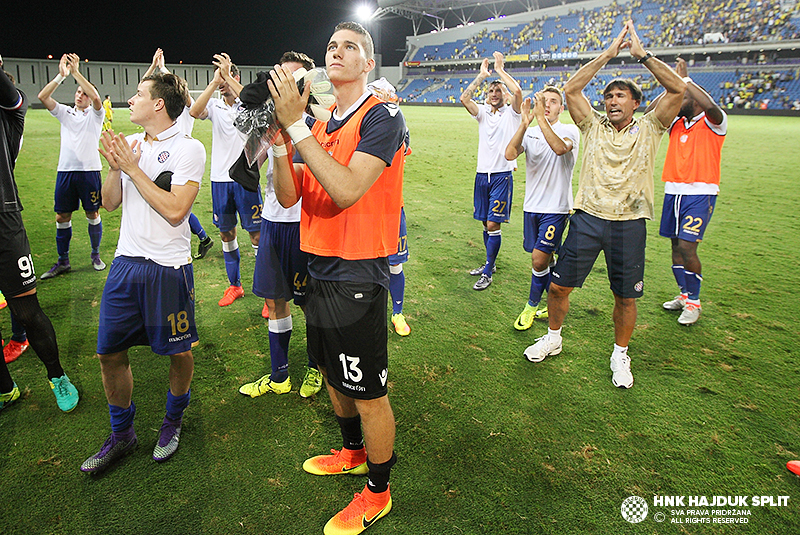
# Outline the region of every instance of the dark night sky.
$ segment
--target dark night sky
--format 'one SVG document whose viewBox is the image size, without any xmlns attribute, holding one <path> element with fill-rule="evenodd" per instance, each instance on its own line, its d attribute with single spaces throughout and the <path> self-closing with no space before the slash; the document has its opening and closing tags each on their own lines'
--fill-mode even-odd
<svg viewBox="0 0 800 535">
<path fill-rule="evenodd" d="M 0 54 L 9 57 L 34 58 L 58 57 L 65 52 L 75 52 L 82 58 L 99 61 L 149 62 L 156 47 L 163 47 L 167 63 L 209 64 L 213 54 L 222 51 L 229 53 L 235 63 L 245 65 L 270 65 L 275 63 L 283 52 L 291 49 L 307 53 L 320 65 L 324 65 L 324 49 L 335 25 L 344 20 L 356 20 L 355 9 L 365 0 L 219 2 L 165 2 L 129 1 L 62 3 L 58 7 L 46 8 L 42 3 L 14 0 L 4 8 L 0 36 Z M 410 22 L 399 17 L 374 22 L 369 28 L 378 42 L 376 52 L 384 54 L 383 65 L 396 65 L 402 60 L 405 36 L 412 32 Z M 376 32 L 373 25 L 381 25 Z"/>
</svg>

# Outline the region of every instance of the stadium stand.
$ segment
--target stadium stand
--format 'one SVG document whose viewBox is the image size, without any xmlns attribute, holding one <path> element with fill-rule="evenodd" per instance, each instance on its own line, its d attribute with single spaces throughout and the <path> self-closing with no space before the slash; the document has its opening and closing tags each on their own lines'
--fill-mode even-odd
<svg viewBox="0 0 800 535">
<path fill-rule="evenodd" d="M 399 84 L 398 95 L 406 102 L 437 103 L 457 103 L 462 90 L 476 76 L 479 60 L 497 50 L 504 53 L 513 76 L 518 79 L 526 95 L 546 83 L 563 84 L 585 58 L 592 57 L 605 48 L 621 29 L 623 21 L 632 18 L 646 47 L 659 51 L 659 56 L 669 61 L 680 55 L 689 57 L 692 75 L 718 102 L 730 108 L 800 109 L 800 50 L 800 3 L 775 0 L 726 0 L 711 2 L 695 0 L 632 0 L 628 2 L 587 2 L 570 5 L 559 10 L 546 9 L 515 16 L 500 24 L 476 24 L 468 37 L 411 48 L 405 62 L 414 65 Z M 638 65 L 625 65 L 622 57 L 619 64 L 601 74 L 589 89 L 599 93 L 588 97 L 599 102 L 601 89 L 613 76 L 622 75 L 634 78 L 644 88 L 645 104 L 661 91 L 648 71 Z M 766 45 L 768 49 L 750 50 L 750 45 Z M 481 99 L 482 88 L 475 95 Z"/>
</svg>

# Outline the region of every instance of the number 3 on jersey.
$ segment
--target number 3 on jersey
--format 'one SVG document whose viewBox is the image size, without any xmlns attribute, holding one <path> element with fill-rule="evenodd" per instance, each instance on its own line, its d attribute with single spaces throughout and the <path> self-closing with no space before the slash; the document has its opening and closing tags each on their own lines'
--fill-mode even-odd
<svg viewBox="0 0 800 535">
<path fill-rule="evenodd" d="M 349 378 L 353 382 L 358 383 L 363 378 L 363 374 L 358 365 L 360 361 L 360 358 L 347 356 L 342 352 L 339 356 L 343 368 L 344 376 Z"/>
</svg>

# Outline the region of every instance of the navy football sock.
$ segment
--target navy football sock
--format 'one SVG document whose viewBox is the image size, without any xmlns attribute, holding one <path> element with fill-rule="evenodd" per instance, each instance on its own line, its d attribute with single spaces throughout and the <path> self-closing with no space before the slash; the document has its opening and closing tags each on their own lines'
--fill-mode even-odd
<svg viewBox="0 0 800 535">
<path fill-rule="evenodd" d="M 135 405 L 131 400 L 131 404 L 128 408 L 124 408 L 110 404 L 108 404 L 111 424 L 112 433 L 120 433 L 125 431 L 132 427 L 136 410 Z"/>
<path fill-rule="evenodd" d="M 687 270 L 683 271 L 685 276 L 686 292 L 688 299 L 695 300 L 699 300 L 699 298 L 702 280 L 703 280 L 701 275 Z"/>
<path fill-rule="evenodd" d="M 97 219 L 91 220 L 87 218 L 88 224 L 88 232 L 90 239 L 92 253 L 99 254 L 99 249 L 102 239 L 103 227 L 101 218 L 98 215 Z"/>
<path fill-rule="evenodd" d="M 56 223 L 57 228 L 56 235 L 56 242 L 58 257 L 60 261 L 68 261 L 69 257 L 70 242 L 72 235 L 72 223 L 71 221 L 64 223 Z"/>
<path fill-rule="evenodd" d="M 280 383 L 285 381 L 289 377 L 288 366 L 288 352 L 290 340 L 292 332 L 292 315 L 285 318 L 277 319 L 270 319 L 268 327 L 269 331 L 269 342 L 271 365 L 271 377 L 272 381 Z"/>
</svg>

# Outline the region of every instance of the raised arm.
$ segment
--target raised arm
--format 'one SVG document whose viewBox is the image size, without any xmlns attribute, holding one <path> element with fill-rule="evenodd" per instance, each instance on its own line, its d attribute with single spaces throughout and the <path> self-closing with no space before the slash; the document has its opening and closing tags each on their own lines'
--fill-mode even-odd
<svg viewBox="0 0 800 535">
<path fill-rule="evenodd" d="M 219 70 L 223 79 L 234 93 L 237 99 L 243 87 L 241 83 L 232 76 L 231 71 L 232 61 L 227 53 L 222 53 L 218 54 L 215 54 L 213 63 Z"/>
<path fill-rule="evenodd" d="M 342 165 L 326 152 L 311 134 L 303 119 L 303 113 L 310 91 L 310 85 L 306 85 L 301 96 L 290 70 L 280 65 L 270 72 L 269 88 L 275 103 L 277 116 L 281 125 L 290 125 L 283 128 L 292 139 L 295 147 L 320 184 L 338 207 L 344 209 L 358 202 L 378 178 L 388 164 L 376 156 L 356 151 L 347 166 Z M 290 184 L 285 184 L 287 173 L 283 172 L 280 177 L 272 177 L 280 181 L 278 188 L 290 188 Z"/>
<path fill-rule="evenodd" d="M 540 91 L 535 94 L 536 103 L 533 112 L 538 124 L 541 129 L 546 141 L 552 150 L 559 156 L 569 153 L 573 147 L 572 140 L 568 139 L 563 139 L 555 133 L 550 123 L 545 116 L 545 106 L 546 100 L 545 93 Z"/>
<path fill-rule="evenodd" d="M 684 93 L 686 89 L 686 84 L 678 73 L 662 61 L 645 51 L 637 34 L 632 20 L 627 22 L 626 27 L 630 34 L 630 52 L 632 56 L 645 66 L 665 89 L 665 93 L 661 96 L 654 109 L 654 113 L 664 127 L 669 127 L 681 108 Z"/>
<path fill-rule="evenodd" d="M 7 109 L 14 109 L 18 107 L 22 104 L 22 96 L 11 80 L 0 67 L 0 95 L 0 107 Z"/>
<path fill-rule="evenodd" d="M 708 120 L 713 124 L 717 125 L 721 124 L 724 118 L 724 112 L 716 103 L 703 87 L 695 83 L 688 75 L 688 67 L 685 60 L 677 57 L 675 69 L 678 75 L 682 77 L 687 87 L 686 91 L 692 98 L 704 111 Z M 665 93 L 662 93 L 647 107 L 646 112 L 654 109 L 658 102 Z"/>
<path fill-rule="evenodd" d="M 290 136 L 283 130 L 277 138 L 273 147 L 273 181 L 274 189 L 278 202 L 283 206 L 287 208 L 292 206 L 297 203 L 301 196 L 300 185 L 300 176 L 302 172 L 302 165 L 292 163 L 293 151 L 293 147 Z"/>
<path fill-rule="evenodd" d="M 156 72 L 167 73 L 171 73 L 165 66 L 165 61 L 163 51 L 161 48 L 158 48 L 154 54 L 151 64 L 143 76 L 143 79 L 152 74 Z"/>
<path fill-rule="evenodd" d="M 630 46 L 630 42 L 624 42 L 629 30 L 627 23 L 620 33 L 612 42 L 609 47 L 598 56 L 582 67 L 570 78 L 563 88 L 569 112 L 574 122 L 578 124 L 592 112 L 591 103 L 583 93 L 583 89 L 608 62 L 619 54 L 622 49 Z"/>
<path fill-rule="evenodd" d="M 518 156 L 524 152 L 522 145 L 525 132 L 535 118 L 531 109 L 531 98 L 526 98 L 522 103 L 520 111 L 521 121 L 516 131 L 510 140 L 505 150 L 505 156 L 506 160 L 511 161 L 516 160 Z"/>
<path fill-rule="evenodd" d="M 83 91 L 91 100 L 94 109 L 98 111 L 102 108 L 102 100 L 95 86 L 90 83 L 79 71 L 80 59 L 76 54 L 68 54 L 69 61 L 68 62 L 70 72 L 83 90 Z"/>
<path fill-rule="evenodd" d="M 494 67 L 495 71 L 506 86 L 511 95 L 511 104 L 512 108 L 516 113 L 520 113 L 522 101 L 522 90 L 518 82 L 509 74 L 504 69 L 504 58 L 502 53 L 496 51 L 493 53 L 494 59 Z"/>
<path fill-rule="evenodd" d="M 460 101 L 464 107 L 468 110 L 471 115 L 476 116 L 479 110 L 477 103 L 473 99 L 474 93 L 477 89 L 490 74 L 488 57 L 482 61 L 480 72 L 476 78 L 469 84 L 460 97 Z"/>
<path fill-rule="evenodd" d="M 48 111 L 53 111 L 57 105 L 57 101 L 51 97 L 59 85 L 69 76 L 70 72 L 68 63 L 69 59 L 67 54 L 63 54 L 59 62 L 58 68 L 59 72 L 54 78 L 54 79 L 47 83 L 39 93 L 38 97 Z"/>
<path fill-rule="evenodd" d="M 219 68 L 217 68 L 211 81 L 204 91 L 198 97 L 190 109 L 190 115 L 196 119 L 206 119 L 208 116 L 207 105 L 214 92 L 218 89 L 223 79 Z"/>
</svg>

